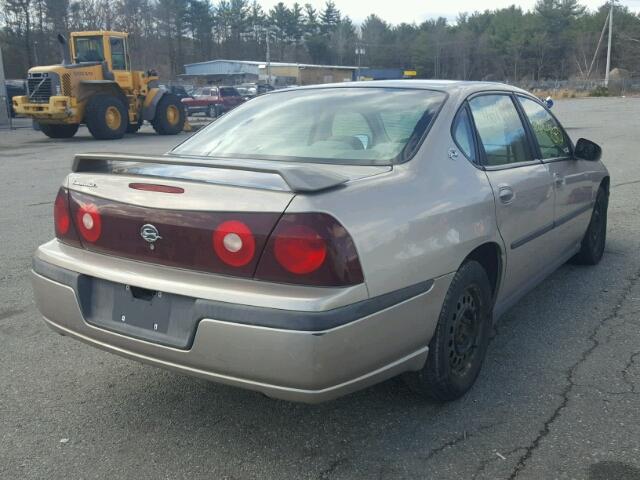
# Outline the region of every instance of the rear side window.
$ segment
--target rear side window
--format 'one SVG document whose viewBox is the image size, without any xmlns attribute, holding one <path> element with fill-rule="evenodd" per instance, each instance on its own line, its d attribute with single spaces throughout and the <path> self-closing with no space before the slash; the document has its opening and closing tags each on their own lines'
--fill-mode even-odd
<svg viewBox="0 0 640 480">
<path fill-rule="evenodd" d="M 224 88 L 220 88 L 220 92 L 222 96 L 227 96 L 225 97 L 232 96 L 237 96 L 239 95 L 236 89 L 234 88 L 226 88 L 222 87 Z"/>
<path fill-rule="evenodd" d="M 474 132 L 470 117 L 466 108 L 462 108 L 455 117 L 452 131 L 453 137 L 456 143 L 465 156 L 474 163 L 477 163 Z"/>
<path fill-rule="evenodd" d="M 510 96 L 497 94 L 495 95 L 484 95 L 473 98 L 469 102 L 474 121 L 483 147 L 486 155 L 486 166 L 500 166 L 533 160 L 524 127 L 514 104 Z"/>
<path fill-rule="evenodd" d="M 546 109 L 533 100 L 522 97 L 518 97 L 525 113 L 531 125 L 542 155 L 542 159 L 547 159 L 567 157 L 570 155 L 571 151 L 570 143 L 559 123 L 555 119 Z"/>
</svg>

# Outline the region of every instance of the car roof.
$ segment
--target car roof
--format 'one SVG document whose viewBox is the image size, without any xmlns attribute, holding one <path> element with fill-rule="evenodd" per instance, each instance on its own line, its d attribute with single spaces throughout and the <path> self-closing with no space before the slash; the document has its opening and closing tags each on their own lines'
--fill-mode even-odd
<svg viewBox="0 0 640 480">
<path fill-rule="evenodd" d="M 366 87 L 391 88 L 426 89 L 443 91 L 449 93 L 461 93 L 470 94 L 480 91 L 494 90 L 509 91 L 527 93 L 526 91 L 514 86 L 498 82 L 467 81 L 453 80 L 407 80 L 389 80 L 346 82 L 299 87 L 298 89 L 341 88 Z"/>
</svg>

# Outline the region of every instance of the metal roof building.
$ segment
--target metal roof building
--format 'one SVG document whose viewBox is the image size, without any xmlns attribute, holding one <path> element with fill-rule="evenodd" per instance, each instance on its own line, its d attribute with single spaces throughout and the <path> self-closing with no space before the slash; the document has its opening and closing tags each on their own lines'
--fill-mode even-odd
<svg viewBox="0 0 640 480">
<path fill-rule="evenodd" d="M 349 81 L 353 80 L 357 67 L 332 65 L 323 65 L 277 62 L 272 62 L 267 66 L 266 62 L 238 60 L 227 60 L 221 59 L 184 65 L 186 74 L 180 75 L 184 78 L 201 79 L 208 83 L 225 83 L 230 84 L 262 80 L 277 85 L 303 85 Z"/>
<path fill-rule="evenodd" d="M 261 62 L 248 61 L 228 60 L 221 59 L 184 65 L 185 74 L 181 75 L 182 79 L 196 81 L 193 83 L 220 84 L 236 84 L 246 82 L 256 82 L 259 78 L 259 66 Z"/>
<path fill-rule="evenodd" d="M 190 64 L 185 65 L 185 76 L 193 76 L 202 75 L 206 76 L 225 75 L 253 75 L 258 76 L 259 72 L 259 65 L 264 62 L 249 61 L 229 60 L 220 59 Z"/>
</svg>

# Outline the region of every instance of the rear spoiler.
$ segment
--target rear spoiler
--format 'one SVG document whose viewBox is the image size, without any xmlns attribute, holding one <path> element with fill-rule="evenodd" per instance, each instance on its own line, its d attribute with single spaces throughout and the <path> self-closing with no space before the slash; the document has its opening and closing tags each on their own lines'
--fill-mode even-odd
<svg viewBox="0 0 640 480">
<path fill-rule="evenodd" d="M 187 166 L 259 172 L 279 175 L 293 192 L 298 193 L 316 192 L 336 187 L 347 182 L 349 177 L 303 163 L 295 164 L 273 161 L 244 160 L 169 156 L 170 155 L 154 156 L 102 153 L 77 154 L 73 160 L 72 171 L 77 172 L 113 173 L 118 164 L 131 164 L 142 163 L 149 164 Z"/>
</svg>

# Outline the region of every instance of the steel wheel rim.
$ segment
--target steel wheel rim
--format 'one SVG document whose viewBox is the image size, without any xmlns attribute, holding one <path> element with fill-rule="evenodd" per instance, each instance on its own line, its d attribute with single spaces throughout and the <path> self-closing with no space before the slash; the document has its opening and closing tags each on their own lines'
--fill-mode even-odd
<svg viewBox="0 0 640 480">
<path fill-rule="evenodd" d="M 178 123 L 179 119 L 179 112 L 176 106 L 174 105 L 169 105 L 167 108 L 166 114 L 167 120 L 171 125 L 175 125 Z"/>
<path fill-rule="evenodd" d="M 122 118 L 120 112 L 117 107 L 110 106 L 106 109 L 105 116 L 105 120 L 108 127 L 112 130 L 118 130 L 122 123 Z"/>
<path fill-rule="evenodd" d="M 477 355 L 482 330 L 481 321 L 481 310 L 480 293 L 478 288 L 474 286 L 469 286 L 462 293 L 454 306 L 449 332 L 448 348 L 449 352 L 449 363 L 452 374 L 459 377 L 463 377 L 471 370 Z"/>
</svg>

